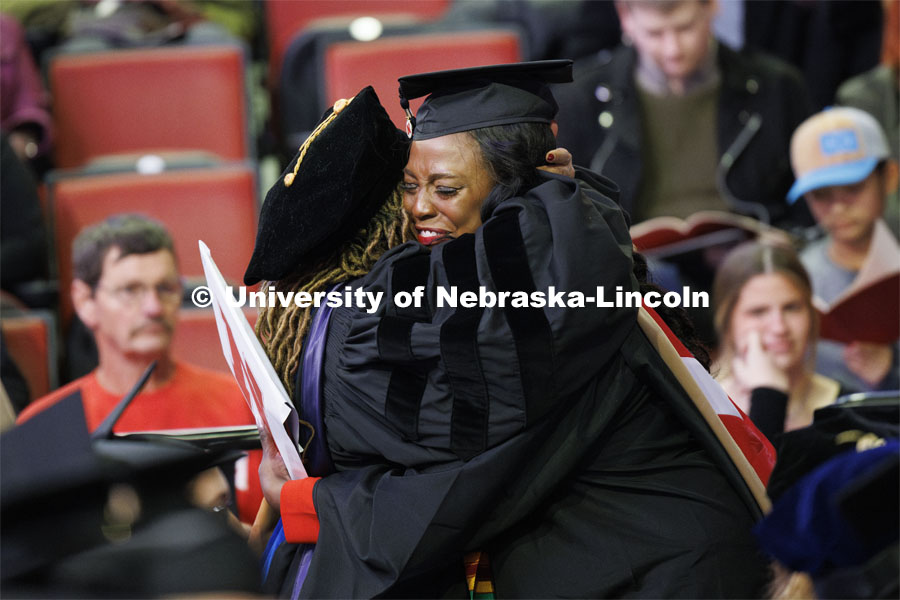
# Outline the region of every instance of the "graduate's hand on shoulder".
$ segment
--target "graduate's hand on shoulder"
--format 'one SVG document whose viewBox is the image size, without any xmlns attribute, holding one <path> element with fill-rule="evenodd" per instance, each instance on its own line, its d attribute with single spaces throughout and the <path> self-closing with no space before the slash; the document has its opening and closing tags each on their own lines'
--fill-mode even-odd
<svg viewBox="0 0 900 600">
<path fill-rule="evenodd" d="M 571 177 L 575 178 L 575 172 L 572 160 L 572 156 L 565 148 L 556 148 L 547 153 L 546 158 L 547 164 L 537 167 L 539 169 L 565 176 Z"/>
</svg>

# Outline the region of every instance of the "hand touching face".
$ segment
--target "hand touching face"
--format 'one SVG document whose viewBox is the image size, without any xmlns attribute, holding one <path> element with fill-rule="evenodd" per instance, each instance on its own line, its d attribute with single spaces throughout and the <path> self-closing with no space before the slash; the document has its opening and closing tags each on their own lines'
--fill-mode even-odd
<svg viewBox="0 0 900 600">
<path fill-rule="evenodd" d="M 743 388 L 750 390 L 761 387 L 766 387 L 788 393 L 790 381 L 787 371 L 779 367 L 772 354 L 763 349 L 760 331 L 750 330 L 732 361 L 731 370 L 735 379 Z"/>
<path fill-rule="evenodd" d="M 730 327 L 734 353 L 739 356 L 746 355 L 752 339 L 751 334 L 758 336 L 761 348 L 778 368 L 786 371 L 802 367 L 809 343 L 812 315 L 808 300 L 803 293 L 787 276 L 778 273 L 759 274 L 748 280 L 741 291 L 733 312 Z"/>
</svg>

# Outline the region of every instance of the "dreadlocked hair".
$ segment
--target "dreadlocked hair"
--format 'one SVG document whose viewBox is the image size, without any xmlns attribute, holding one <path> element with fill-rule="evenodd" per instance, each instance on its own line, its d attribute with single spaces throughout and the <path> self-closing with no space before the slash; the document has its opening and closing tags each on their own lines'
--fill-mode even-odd
<svg viewBox="0 0 900 600">
<path fill-rule="evenodd" d="M 368 273 L 380 257 L 388 250 L 412 238 L 412 227 L 407 214 L 402 209 L 402 194 L 396 189 L 382 206 L 356 235 L 328 254 L 306 265 L 294 274 L 278 281 L 264 282 L 263 291 L 273 290 L 277 292 L 309 292 L 326 291 L 337 284 L 361 277 Z M 294 303 L 285 308 L 277 304 L 260 309 L 255 331 L 289 396 L 293 396 L 294 379 L 299 365 L 304 340 L 312 320 L 312 307 L 301 308 Z"/>
</svg>

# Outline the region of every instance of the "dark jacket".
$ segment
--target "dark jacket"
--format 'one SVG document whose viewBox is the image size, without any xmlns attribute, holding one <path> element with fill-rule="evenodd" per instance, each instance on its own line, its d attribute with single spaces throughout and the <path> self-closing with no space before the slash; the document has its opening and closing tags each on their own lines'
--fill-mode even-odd
<svg viewBox="0 0 900 600">
<path fill-rule="evenodd" d="M 806 88 L 798 72 L 779 60 L 757 53 L 739 53 L 719 44 L 717 57 L 721 76 L 717 139 L 720 159 L 716 182 L 724 199 L 736 211 L 780 225 L 813 224 L 804 203 L 797 203 L 789 210 L 785 197 L 793 181 L 789 157 L 790 138 L 794 130 L 812 111 Z M 621 46 L 614 51 L 604 51 L 575 63 L 575 83 L 558 86 L 554 92 L 559 104 L 559 144 L 572 152 L 575 162 L 612 178 L 621 188 L 620 202 L 623 208 L 632 214 L 641 176 L 641 149 L 642 133 L 639 104 L 634 75 L 638 55 L 632 48 Z"/>
</svg>

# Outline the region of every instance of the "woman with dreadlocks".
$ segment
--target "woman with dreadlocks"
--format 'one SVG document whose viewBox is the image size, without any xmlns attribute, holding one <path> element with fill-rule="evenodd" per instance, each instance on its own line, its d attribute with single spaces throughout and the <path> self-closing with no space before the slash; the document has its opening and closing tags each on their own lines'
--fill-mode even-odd
<svg viewBox="0 0 900 600">
<path fill-rule="evenodd" d="M 322 257 L 312 261 L 307 270 L 267 284 L 277 292 L 304 292 L 313 293 L 331 289 L 337 285 L 361 278 L 371 270 L 379 258 L 390 249 L 410 239 L 409 219 L 403 209 L 399 190 L 395 190 L 373 216 L 353 237 Z M 288 392 L 293 392 L 295 378 L 298 374 L 302 350 L 315 310 L 312 305 L 302 307 L 296 304 L 286 307 L 276 304 L 262 310 L 257 321 L 256 330 L 261 339 L 265 340 L 270 360 Z"/>
<path fill-rule="evenodd" d="M 271 190 L 264 207 L 256 250 L 244 281 L 277 280 L 276 289 L 313 290 L 337 283 L 385 294 L 375 313 L 356 307 L 265 314 L 259 327 L 277 369 L 321 443 L 308 443 L 305 460 L 313 477 L 291 482 L 270 444 L 259 474 L 268 503 L 280 513 L 287 542 L 316 543 L 315 552 L 295 552 L 275 579 L 288 577 L 279 591 L 300 597 L 449 596 L 465 594 L 463 580 L 477 580 L 489 554 L 498 591 L 504 596 L 751 596 L 758 592 L 764 573 L 749 530 L 760 509 L 745 474 L 694 405 L 638 324 L 637 307 L 559 305 L 552 291 L 594 296 L 598 287 L 638 289 L 625 217 L 611 199 L 617 191 L 611 182 L 582 171 L 577 179 L 535 170 L 555 144 L 550 125 L 556 110 L 547 83 L 571 79 L 571 62 L 549 61 L 424 75 L 400 80 L 408 98 L 431 93 L 408 128 L 413 137 L 409 160 L 386 118 L 359 95 L 302 150 L 293 169 Z M 402 202 L 419 240 L 381 252 L 405 234 L 403 215 L 385 213 L 385 223 L 365 225 L 401 177 Z M 495 295 L 477 305 L 447 299 L 466 292 Z M 474 571 L 463 573 L 462 555 L 474 551 Z M 398 301 L 404 291 L 412 298 L 421 290 L 420 304 Z"/>
</svg>

